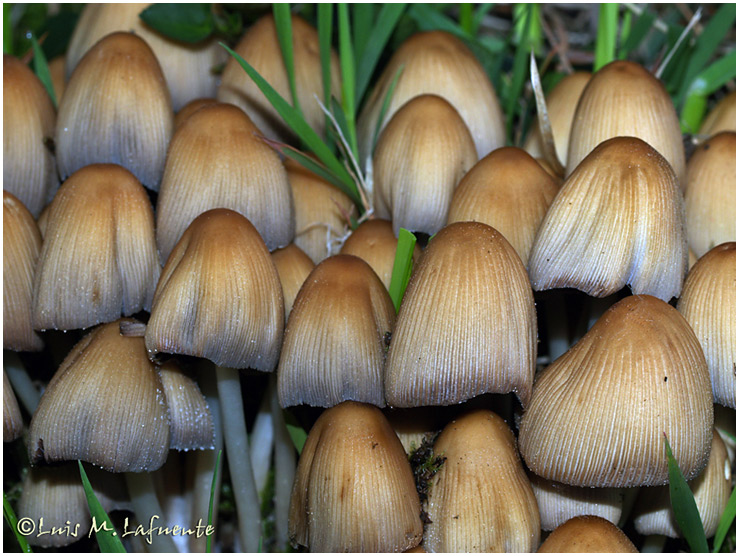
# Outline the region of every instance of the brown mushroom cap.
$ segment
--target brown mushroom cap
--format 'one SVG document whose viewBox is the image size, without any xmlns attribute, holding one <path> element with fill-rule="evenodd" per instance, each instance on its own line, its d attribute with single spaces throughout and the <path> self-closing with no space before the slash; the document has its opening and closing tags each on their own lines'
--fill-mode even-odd
<svg viewBox="0 0 739 556">
<path fill-rule="evenodd" d="M 722 99 L 706 117 L 702 125 L 699 134 L 704 135 L 711 136 L 719 133 L 723 131 L 736 131 L 736 91 L 731 91 Z"/>
<path fill-rule="evenodd" d="M 3 371 L 3 414 L 4 418 L 3 427 L 3 442 L 10 442 L 20 437 L 23 430 L 23 421 L 18 403 L 15 394 L 5 371 Z"/>
<path fill-rule="evenodd" d="M 310 257 L 295 244 L 292 243 L 286 247 L 276 250 L 271 253 L 271 257 L 279 275 L 283 293 L 285 310 L 285 321 L 288 317 L 300 289 L 308 276 L 315 266 Z"/>
<path fill-rule="evenodd" d="M 639 552 L 626 535 L 618 528 L 610 522 L 600 517 L 592 516 L 579 516 L 571 519 L 554 530 L 546 539 L 537 552 L 542 553 L 635 553 Z"/>
</svg>

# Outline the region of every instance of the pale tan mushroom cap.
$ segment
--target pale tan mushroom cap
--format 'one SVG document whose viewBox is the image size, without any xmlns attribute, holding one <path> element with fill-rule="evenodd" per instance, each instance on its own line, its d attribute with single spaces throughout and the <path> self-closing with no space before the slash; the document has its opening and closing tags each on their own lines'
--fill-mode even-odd
<svg viewBox="0 0 739 556">
<path fill-rule="evenodd" d="M 610 522 L 602 518 L 594 516 L 580 516 L 571 519 L 552 532 L 537 552 L 544 553 L 633 553 L 639 552 L 626 535 L 618 528 Z"/>
</svg>

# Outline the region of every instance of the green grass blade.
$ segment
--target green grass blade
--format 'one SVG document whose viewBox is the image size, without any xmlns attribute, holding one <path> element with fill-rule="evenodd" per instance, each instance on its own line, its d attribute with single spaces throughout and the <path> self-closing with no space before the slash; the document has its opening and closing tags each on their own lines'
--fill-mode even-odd
<svg viewBox="0 0 739 556">
<path fill-rule="evenodd" d="M 665 450 L 668 462 L 669 487 L 670 499 L 674 515 L 679 528 L 687 541 L 692 551 L 704 553 L 708 552 L 708 544 L 693 494 L 680 469 L 673 455 L 667 436 L 665 434 Z"/>
<path fill-rule="evenodd" d="M 55 108 L 58 106 L 56 97 L 47 61 L 45 56 L 36 38 L 32 36 L 31 41 L 33 52 L 33 63 L 35 73 L 44 86 Z"/>
<path fill-rule="evenodd" d="M 342 76 L 342 107 L 346 125 L 345 137 L 356 161 L 359 159 L 358 153 L 356 127 L 355 119 L 356 115 L 355 95 L 356 87 L 355 62 L 352 43 L 352 34 L 347 3 L 340 3 L 338 7 L 339 53 Z"/>
<path fill-rule="evenodd" d="M 284 417 L 286 426 L 292 441 L 298 453 L 301 454 L 308 436 L 308 434 L 298 422 L 292 413 L 286 410 L 283 410 Z"/>
<path fill-rule="evenodd" d="M 152 4 L 138 15 L 149 27 L 169 38 L 189 43 L 197 43 L 209 37 L 215 29 L 215 24 L 211 11 L 210 4 L 204 3 L 187 3 L 173 4 L 175 3 Z"/>
<path fill-rule="evenodd" d="M 296 84 L 294 63 L 294 59 L 290 5 L 287 3 L 273 3 L 273 10 L 274 20 L 283 60 L 286 70 L 294 108 L 302 115 L 302 112 L 300 107 Z"/>
<path fill-rule="evenodd" d="M 330 108 L 336 122 L 341 133 L 345 138 L 349 137 L 349 133 L 350 133 L 347 121 L 342 107 L 334 96 L 331 100 Z"/>
<path fill-rule="evenodd" d="M 260 74 L 238 54 L 223 43 L 219 43 L 230 55 L 234 57 L 241 66 L 256 84 L 285 122 L 336 178 L 343 184 L 342 189 L 359 206 L 363 209 L 357 187 L 347 170 L 300 114 L 282 98 Z"/>
<path fill-rule="evenodd" d="M 317 8 L 317 27 L 319 39 L 319 52 L 321 64 L 323 91 L 323 104 L 329 107 L 331 96 L 331 48 L 333 28 L 333 5 L 328 3 L 320 3 Z M 325 135 L 333 154 L 333 141 L 328 141 L 331 134 L 331 121 L 327 114 L 325 117 Z"/>
<path fill-rule="evenodd" d="M 400 230 L 389 290 L 389 292 L 397 313 L 399 309 L 411 274 L 413 261 L 413 253 L 416 242 L 416 238 L 412 233 L 402 227 Z"/>
<path fill-rule="evenodd" d="M 372 36 L 373 24 L 375 19 L 376 5 L 369 3 L 358 3 L 351 4 L 352 8 L 353 36 L 354 41 L 353 45 L 354 49 L 355 59 L 358 62 L 362 58 L 365 48 Z"/>
<path fill-rule="evenodd" d="M 3 32 L 4 54 L 13 55 L 13 30 L 11 16 L 12 4 L 8 3 L 3 3 Z"/>
<path fill-rule="evenodd" d="M 391 4 L 383 4 L 366 45 L 361 55 L 357 51 L 357 60 L 356 99 L 361 102 L 365 94 L 379 59 L 406 7 L 406 3 L 395 3 Z"/>
<path fill-rule="evenodd" d="M 713 553 L 718 553 L 730 528 L 735 519 L 736 513 L 736 486 L 733 490 L 721 517 L 719 524 L 714 537 Z"/>
<path fill-rule="evenodd" d="M 518 103 L 521 99 L 526 79 L 529 72 L 529 65 L 528 60 L 533 43 L 529 41 L 534 39 L 535 34 L 534 29 L 541 26 L 538 20 L 539 12 L 535 4 L 523 4 L 520 16 L 523 22 L 522 30 L 515 54 L 514 59 L 511 85 L 508 89 L 505 101 L 506 127 L 508 142 L 513 144 L 513 124 Z"/>
<path fill-rule="evenodd" d="M 22 552 L 27 553 L 31 553 L 33 552 L 24 535 L 21 534 L 18 529 L 18 520 L 12 507 L 4 492 L 3 494 L 4 499 L 3 502 L 4 517 L 11 530 L 14 534 Z"/>
<path fill-rule="evenodd" d="M 90 513 L 96 526 L 94 530 L 100 551 L 104 553 L 109 552 L 125 553 L 126 551 L 110 519 L 97 498 L 90 483 L 81 461 L 78 460 L 79 468 L 82 482 Z"/>
<path fill-rule="evenodd" d="M 375 127 L 372 144 L 372 152 L 373 152 L 378 140 L 382 124 L 392 99 L 392 97 L 400 76 L 405 66 L 398 67 L 398 69 L 389 87 L 384 99 Z"/>
<path fill-rule="evenodd" d="M 645 9 L 639 16 L 633 24 L 625 40 L 621 44 L 619 51 L 619 59 L 626 59 L 642 42 L 649 33 L 657 17 Z"/>
<path fill-rule="evenodd" d="M 736 76 L 736 51 L 733 50 L 700 73 L 691 84 L 680 115 L 681 126 L 684 132 L 691 133 L 696 133 L 699 128 L 704 116 L 707 102 L 706 98 Z"/>
<path fill-rule="evenodd" d="M 479 5 L 475 12 L 473 16 L 472 31 L 473 36 L 477 35 L 482 22 L 485 17 L 494 6 L 494 3 L 484 3 Z"/>
<path fill-rule="evenodd" d="M 618 13 L 619 5 L 614 3 L 602 3 L 599 7 L 599 12 L 598 25 L 596 39 L 594 63 L 594 71 L 596 71 L 614 60 L 615 56 L 616 42 L 618 23 Z"/>
<path fill-rule="evenodd" d="M 470 36 L 473 36 L 474 32 L 473 7 L 472 3 L 459 3 L 459 23 L 464 32 Z"/>
<path fill-rule="evenodd" d="M 633 17 L 632 11 L 626 10 L 623 15 L 621 19 L 619 39 L 618 41 L 619 47 L 617 57 L 622 60 L 625 56 L 622 56 L 622 51 L 620 47 L 627 41 L 629 36 L 631 32 L 631 28 Z"/>
<path fill-rule="evenodd" d="M 220 468 L 220 465 L 222 450 L 219 450 L 215 464 L 211 486 L 208 514 L 208 529 L 213 530 L 213 518 L 215 497 L 217 486 L 217 480 Z M 205 550 L 207 554 L 212 552 L 212 538 L 214 535 L 214 530 L 212 534 L 207 534 L 206 530 L 206 546 Z"/>
</svg>

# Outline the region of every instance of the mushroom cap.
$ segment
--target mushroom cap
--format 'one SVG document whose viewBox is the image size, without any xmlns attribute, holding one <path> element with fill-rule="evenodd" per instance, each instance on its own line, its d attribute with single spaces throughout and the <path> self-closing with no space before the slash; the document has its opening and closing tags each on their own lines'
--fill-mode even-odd
<svg viewBox="0 0 739 556">
<path fill-rule="evenodd" d="M 284 248 L 277 249 L 271 253 L 271 257 L 279 275 L 283 293 L 285 312 L 285 321 L 287 321 L 293 305 L 300 289 L 315 265 L 309 256 L 295 244 L 293 243 Z"/>
<path fill-rule="evenodd" d="M 23 430 L 23 420 L 15 394 L 5 371 L 3 371 L 3 412 L 4 416 L 3 431 L 3 442 L 10 442 L 20 437 Z"/>
<path fill-rule="evenodd" d="M 264 242 L 254 226 L 243 215 L 228 209 L 213 209 L 198 216 L 187 229 L 167 260 L 155 292 L 151 316 L 146 331 L 146 346 L 152 358 L 158 352 L 183 354 L 207 358 L 220 366 L 234 368 L 253 368 L 263 371 L 274 371 L 279 355 L 284 325 L 284 301 L 279 276 Z"/>
<path fill-rule="evenodd" d="M 662 485 L 668 482 L 667 460 L 664 454 L 664 441 L 667 436 L 679 466 L 688 480 L 697 476 L 707 463 L 710 449 L 713 409 L 709 375 L 702 349 L 690 326 L 675 308 L 651 296 L 630 296 L 615 304 L 596 323 L 580 341 L 537 376 L 531 401 L 520 423 L 519 447 L 528 467 L 539 476 L 571 485 L 591 487 L 621 487 Z"/>
<path fill-rule="evenodd" d="M 374 406 L 353 402 L 345 402 L 323 412 L 310 431 L 299 461 L 292 493 L 289 516 L 289 536 L 294 546 L 305 545 L 313 552 L 400 552 L 417 545 L 422 537 L 421 509 L 410 465 L 400 442 L 380 410 Z"/>
<path fill-rule="evenodd" d="M 214 449 L 215 439 L 214 423 L 206 400 L 196 382 L 186 374 L 174 361 L 170 359 L 159 368 L 159 373 L 162 384 L 162 389 L 166 398 L 170 422 L 171 434 L 170 449 L 182 451 Z"/>
<path fill-rule="evenodd" d="M 533 296 L 523 264 L 513 248 L 499 232 L 487 225 L 473 222 L 462 222 L 447 225 L 429 243 L 415 268 L 400 308 L 386 363 L 385 393 L 389 406 L 412 407 L 428 405 L 452 405 L 482 394 L 515 392 L 525 407 L 528 403 L 535 371 L 536 345 L 536 317 Z"/>
<path fill-rule="evenodd" d="M 579 516 L 571 519 L 561 525 L 551 533 L 540 547 L 538 553 L 629 553 L 635 553 L 639 552 L 626 535 L 618 528 L 609 521 L 600 517 L 592 516 Z"/>
<path fill-rule="evenodd" d="M 723 131 L 736 131 L 736 91 L 729 91 L 706 117 L 700 129 L 699 134 L 710 136 L 717 134 Z"/>
</svg>

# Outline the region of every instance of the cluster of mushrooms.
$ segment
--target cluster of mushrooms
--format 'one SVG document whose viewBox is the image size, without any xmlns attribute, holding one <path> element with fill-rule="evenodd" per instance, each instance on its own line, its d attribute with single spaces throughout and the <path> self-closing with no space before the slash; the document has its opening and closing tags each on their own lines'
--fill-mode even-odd
<svg viewBox="0 0 739 556">
<path fill-rule="evenodd" d="M 213 40 L 186 46 L 164 38 L 142 24 L 139 4 L 88 4 L 63 59 L 53 62 L 58 111 L 34 73 L 20 60 L 4 55 L 4 442 L 22 437 L 30 464 L 17 513 L 63 527 L 65 521 L 90 523 L 75 462 L 82 459 L 105 508 L 133 510 L 140 524 L 159 514 L 163 522 L 191 526 L 206 518 L 216 449 L 224 446 L 238 515 L 229 545 L 218 532 L 215 545 L 258 551 L 262 529 L 258 494 L 274 469 L 275 548 L 282 551 L 289 543 L 316 551 L 442 552 L 637 551 L 620 527 L 630 522 L 640 535 L 680 536 L 670 509 L 665 438 L 694 492 L 707 537 L 713 535 L 733 482 L 734 449 L 736 282 L 735 227 L 735 95 L 729 95 L 710 113 L 688 162 L 674 106 L 660 81 L 634 62 L 615 61 L 593 74 L 575 73 L 562 80 L 547 98 L 552 135 L 532 129 L 525 149 L 505 146 L 504 122 L 494 89 L 478 61 L 460 40 L 441 30 L 414 34 L 397 50 L 382 71 L 358 119 L 360 163 L 366 176 L 365 214 L 341 190 L 294 162 L 282 159 L 267 142 L 298 143 L 242 68 Z M 322 136 L 325 131 L 317 30 L 295 15 L 292 20 L 297 89 L 307 122 Z M 250 26 L 235 49 L 287 99 L 290 94 L 272 15 Z M 414 270 L 398 312 L 388 292 L 401 227 L 431 239 L 414 251 Z M 315 417 L 304 406 L 322 408 L 298 459 L 286 427 L 283 407 Z M 204 539 L 161 534 L 134 549 L 203 551 Z M 57 371 L 42 391 L 27 352 L 60 352 Z M 435 469 L 418 489 L 408 455 L 436 435 L 429 458 Z M 533 293 L 568 288 L 584 292 L 577 303 L 586 326 L 575 335 L 564 291 Z M 57 535 L 29 536 L 31 544 L 58 547 L 79 539 L 62 530 Z M 243 407 L 252 383 L 265 390 L 260 408 Z M 334 56 L 331 75 L 335 97 L 340 96 L 338 59 Z M 399 67 L 401 73 L 386 112 L 380 110 Z M 31 420 L 25 424 L 14 391 Z"/>
</svg>

